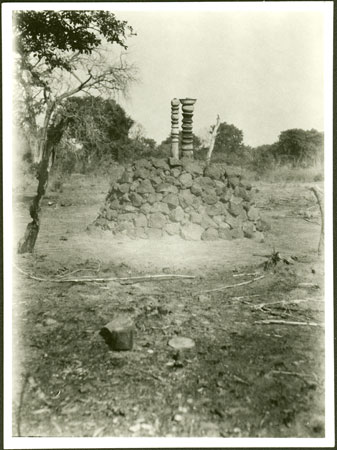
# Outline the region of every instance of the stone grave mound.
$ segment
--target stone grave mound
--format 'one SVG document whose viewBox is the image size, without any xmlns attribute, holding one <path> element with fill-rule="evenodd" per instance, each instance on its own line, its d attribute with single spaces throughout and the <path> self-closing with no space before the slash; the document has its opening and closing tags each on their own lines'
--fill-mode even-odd
<svg viewBox="0 0 337 450">
<path fill-rule="evenodd" d="M 126 166 L 124 171 L 117 181 L 112 182 L 106 201 L 93 225 L 109 230 L 118 238 L 125 236 L 130 238 L 159 239 L 163 237 L 175 235 L 187 240 L 214 240 L 223 239 L 228 240 L 246 237 L 263 241 L 263 232 L 266 224 L 260 217 L 258 211 L 254 206 L 253 191 L 250 183 L 244 180 L 240 169 L 235 169 L 222 164 L 212 164 L 207 166 L 205 162 L 188 159 L 179 160 L 174 158 L 160 159 L 153 158 L 138 160 Z"/>
</svg>

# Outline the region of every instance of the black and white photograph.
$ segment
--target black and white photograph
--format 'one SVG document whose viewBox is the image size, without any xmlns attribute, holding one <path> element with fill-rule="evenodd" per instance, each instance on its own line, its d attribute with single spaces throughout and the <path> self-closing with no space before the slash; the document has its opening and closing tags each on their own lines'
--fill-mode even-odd
<svg viewBox="0 0 337 450">
<path fill-rule="evenodd" d="M 241 447 L 334 447 L 334 420 L 332 202 L 332 95 L 333 1 L 291 2 L 88 2 L 2 3 L 3 107 L 4 323 L 4 449 L 62 448 Z"/>
</svg>

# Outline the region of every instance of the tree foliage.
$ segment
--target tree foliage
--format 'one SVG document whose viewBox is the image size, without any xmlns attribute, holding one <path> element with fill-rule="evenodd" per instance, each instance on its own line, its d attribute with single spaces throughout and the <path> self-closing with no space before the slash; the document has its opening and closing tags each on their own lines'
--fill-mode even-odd
<svg viewBox="0 0 337 450">
<path fill-rule="evenodd" d="M 46 69 L 50 72 L 56 68 L 62 68 L 69 72 L 74 68 L 73 61 L 73 53 L 84 54 L 90 54 L 102 44 L 103 39 L 110 43 L 116 43 L 126 49 L 125 41 L 128 33 L 132 34 L 134 29 L 125 22 L 118 20 L 112 12 L 102 11 L 32 11 L 14 11 L 14 25 L 16 41 L 16 50 L 22 57 L 21 62 L 23 67 L 34 72 L 34 66 L 29 63 L 28 56 L 35 58 L 39 61 L 43 59 Z M 34 81 L 39 82 L 38 77 Z"/>
<path fill-rule="evenodd" d="M 100 97 L 71 97 L 66 100 L 60 113 L 67 119 L 67 126 L 64 133 L 63 142 L 65 147 L 69 141 L 75 142 L 81 149 L 81 157 L 87 161 L 93 158 L 99 159 L 105 155 L 110 155 L 117 160 L 116 153 L 118 146 L 122 145 L 127 141 L 130 128 L 133 124 L 133 120 L 127 116 L 123 108 L 112 99 L 103 99 Z"/>
<path fill-rule="evenodd" d="M 239 163 L 243 155 L 244 150 L 243 139 L 243 131 L 238 128 L 232 124 L 228 124 L 224 122 L 219 126 L 215 140 L 214 147 L 213 151 L 216 158 L 216 154 L 222 154 L 222 156 L 226 162 L 235 164 Z"/>
<path fill-rule="evenodd" d="M 258 172 L 262 173 L 267 170 L 272 169 L 278 166 L 289 165 L 293 167 L 311 167 L 323 162 L 324 152 L 324 134 L 313 129 L 309 130 L 297 129 L 291 129 L 280 132 L 278 141 L 272 144 L 259 146 L 252 150 L 251 167 Z"/>
<path fill-rule="evenodd" d="M 297 129 L 290 129 L 280 133 L 279 138 L 275 152 L 275 158 L 279 160 L 283 159 L 284 162 L 290 163 L 294 166 L 311 166 L 319 159 L 323 157 L 324 134 L 313 129 L 309 130 Z"/>
<path fill-rule="evenodd" d="M 114 61 L 111 45 L 116 44 L 124 50 L 126 46 L 126 37 L 133 33 L 132 27 L 128 26 L 126 22 L 117 20 L 113 13 L 104 11 L 26 11 L 14 11 L 14 30 L 16 55 L 17 93 L 16 105 L 18 128 L 26 130 L 29 135 L 35 135 L 37 141 L 44 145 L 47 137 L 47 128 L 55 123 L 55 118 L 58 114 L 58 109 L 65 99 L 80 94 L 102 95 L 110 98 L 117 91 L 125 92 L 129 84 L 134 78 L 134 68 L 127 65 L 121 55 Z M 39 157 L 44 152 L 40 148 Z"/>
</svg>

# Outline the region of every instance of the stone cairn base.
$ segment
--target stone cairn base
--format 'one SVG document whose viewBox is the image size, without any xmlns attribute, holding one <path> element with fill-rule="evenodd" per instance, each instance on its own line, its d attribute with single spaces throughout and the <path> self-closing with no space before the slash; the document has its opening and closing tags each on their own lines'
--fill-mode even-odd
<svg viewBox="0 0 337 450">
<path fill-rule="evenodd" d="M 110 190 L 94 224 L 101 228 L 111 230 L 116 237 L 126 236 L 130 238 L 159 239 L 163 237 L 175 235 L 187 240 L 214 240 L 223 239 L 228 240 L 246 237 L 263 241 L 263 234 L 266 224 L 260 217 L 258 211 L 254 206 L 253 194 L 250 184 L 242 178 L 240 171 L 222 164 L 213 164 L 208 166 L 203 162 L 187 158 L 179 160 L 172 157 L 167 159 L 141 159 L 127 166 L 118 180 L 112 183 Z"/>
</svg>

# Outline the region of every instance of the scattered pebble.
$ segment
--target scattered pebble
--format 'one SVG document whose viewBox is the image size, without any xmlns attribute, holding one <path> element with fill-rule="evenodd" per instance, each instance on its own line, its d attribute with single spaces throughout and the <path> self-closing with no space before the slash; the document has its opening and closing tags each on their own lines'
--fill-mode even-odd
<svg viewBox="0 0 337 450">
<path fill-rule="evenodd" d="M 200 295 L 199 294 L 198 299 L 200 302 L 205 302 L 209 301 L 209 297 L 205 295 Z"/>
<path fill-rule="evenodd" d="M 49 318 L 48 317 L 45 321 L 45 325 L 50 326 L 58 324 L 58 323 L 55 319 Z"/>
<path fill-rule="evenodd" d="M 129 426 L 129 431 L 134 432 L 139 432 L 141 427 L 142 426 L 138 423 L 134 425 L 130 427 Z"/>
<path fill-rule="evenodd" d="M 183 420 L 183 416 L 180 414 L 175 414 L 173 418 L 173 420 L 177 422 L 181 422 Z"/>
<path fill-rule="evenodd" d="M 178 411 L 182 413 L 186 413 L 188 412 L 188 408 L 187 407 L 179 406 Z"/>
</svg>

